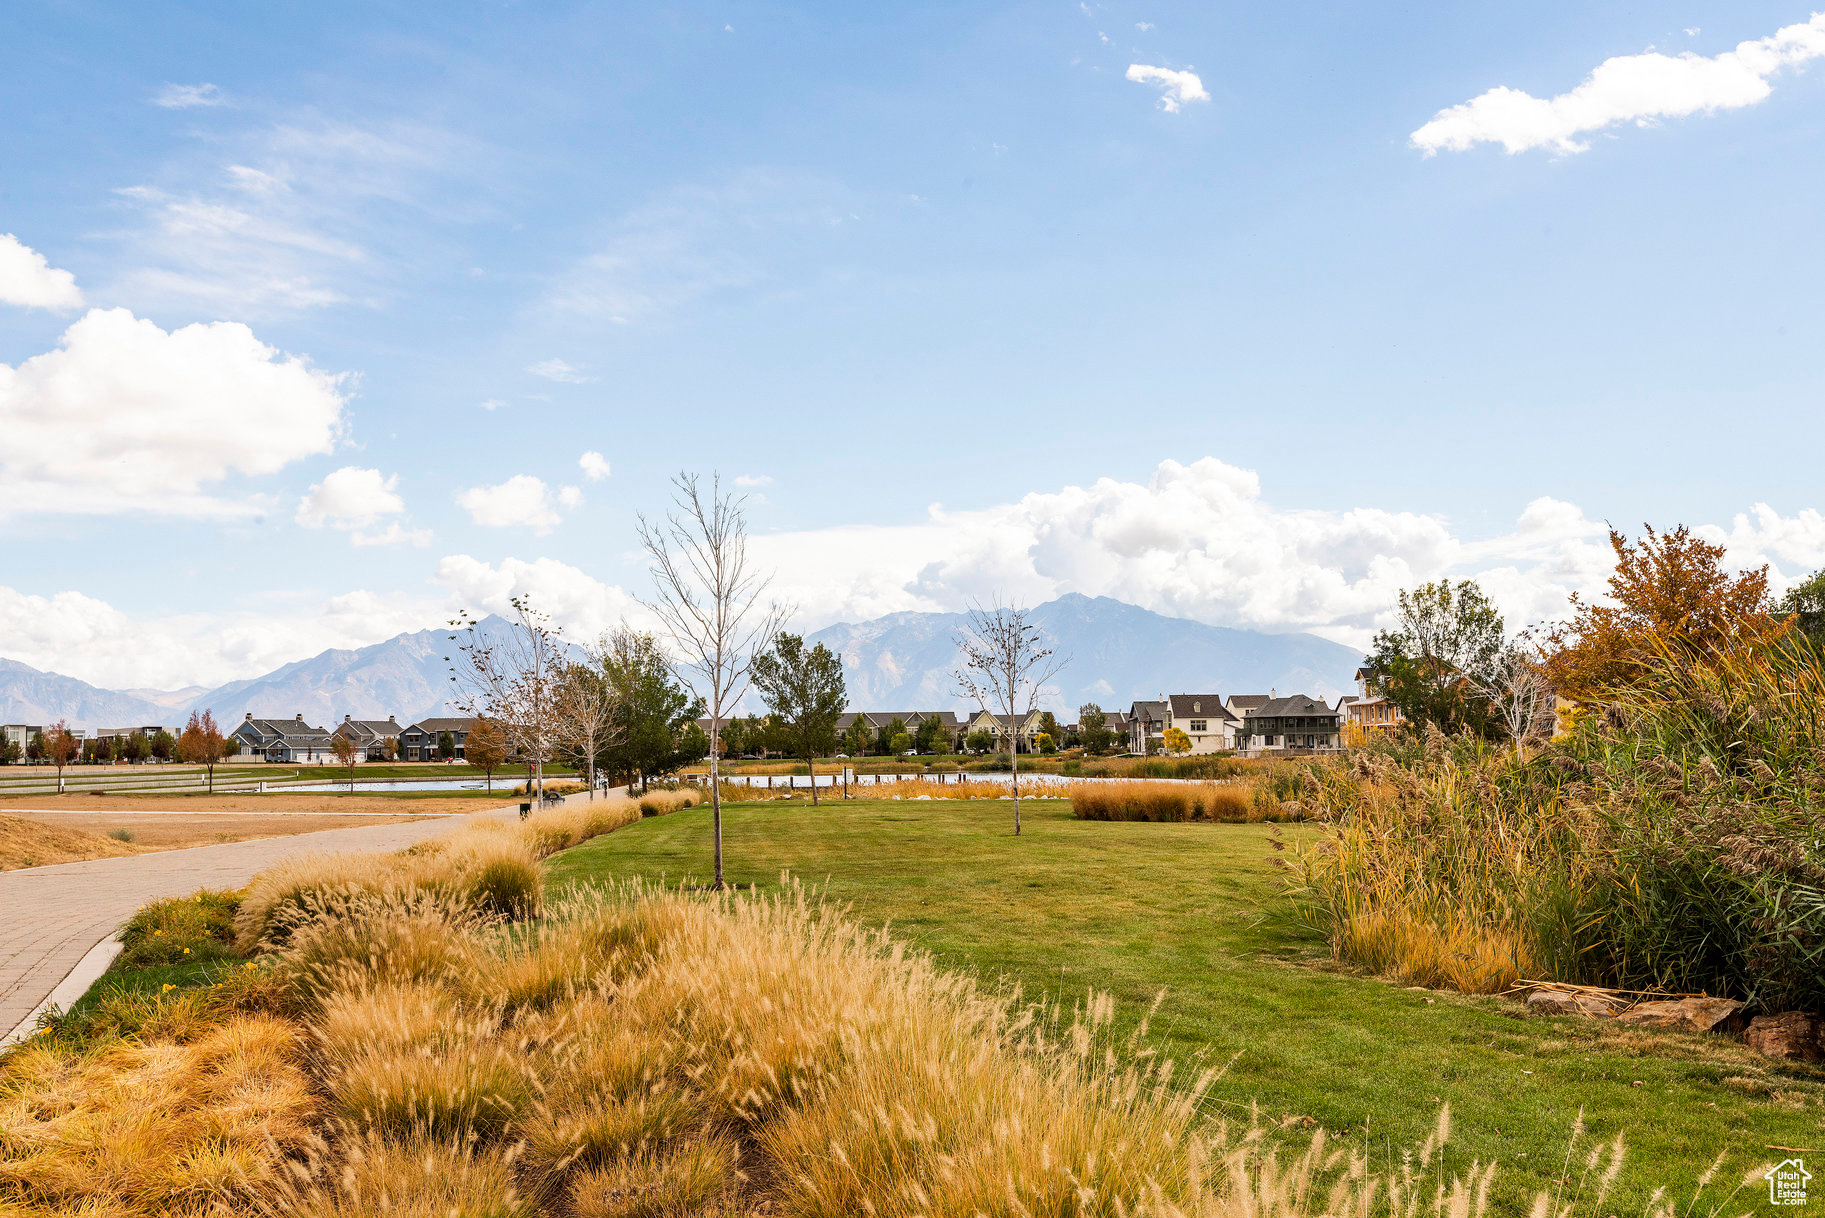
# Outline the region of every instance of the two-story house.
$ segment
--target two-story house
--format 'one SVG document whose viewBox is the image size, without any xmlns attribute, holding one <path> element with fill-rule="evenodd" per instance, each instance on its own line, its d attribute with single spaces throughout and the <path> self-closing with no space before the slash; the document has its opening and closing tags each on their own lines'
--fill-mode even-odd
<svg viewBox="0 0 1825 1218">
<path fill-rule="evenodd" d="M 440 717 L 422 720 L 401 731 L 398 738 L 401 759 L 409 761 L 434 761 L 440 759 L 439 742 L 443 733 L 449 733 L 454 741 L 454 758 L 461 759 L 465 756 L 465 742 L 476 721 L 474 717 Z"/>
<path fill-rule="evenodd" d="M 1226 707 L 1219 694 L 1174 694 L 1167 699 L 1167 728 L 1175 728 L 1189 737 L 1191 754 L 1206 754 L 1236 749 L 1237 733 L 1241 723 L 1240 718 Z"/>
<path fill-rule="evenodd" d="M 293 720 L 257 719 L 248 711 L 244 721 L 230 733 L 230 738 L 240 744 L 242 752 L 272 762 L 289 763 L 314 762 L 333 755 L 331 735 L 323 729 L 306 724 L 301 714 L 295 716 Z"/>
<path fill-rule="evenodd" d="M 978 710 L 968 720 L 965 734 L 981 731 L 989 732 L 994 738 L 996 751 L 1003 750 L 1007 748 L 1008 720 L 1006 716 Z M 1039 723 L 1042 711 L 1036 709 L 1016 717 L 1017 752 L 1031 752 L 1034 747 L 1034 738 L 1040 731 Z"/>
<path fill-rule="evenodd" d="M 1359 734 L 1365 736 L 1397 729 L 1405 721 L 1399 709 L 1384 698 L 1373 695 L 1369 689 L 1369 669 L 1360 667 L 1354 675 L 1359 687 L 1359 696 L 1344 699 L 1340 706 L 1347 735 L 1353 738 Z"/>
<path fill-rule="evenodd" d="M 1243 750 L 1254 755 L 1267 751 L 1331 751 L 1342 747 L 1342 713 L 1325 702 L 1302 694 L 1281 698 L 1272 698 L 1248 710 L 1243 717 L 1241 729 L 1238 734 Z"/>
<path fill-rule="evenodd" d="M 402 728 L 391 715 L 386 721 L 372 720 L 355 720 L 346 714 L 344 721 L 335 728 L 332 735 L 346 737 L 351 740 L 364 758 L 369 761 L 387 760 L 387 743 L 390 739 L 394 745 L 394 757 L 402 756 L 399 744 Z"/>
<path fill-rule="evenodd" d="M 1156 754 L 1163 750 L 1163 733 L 1168 724 L 1169 708 L 1167 701 L 1137 701 L 1132 703 L 1128 716 L 1128 752 L 1146 756 Z"/>
</svg>

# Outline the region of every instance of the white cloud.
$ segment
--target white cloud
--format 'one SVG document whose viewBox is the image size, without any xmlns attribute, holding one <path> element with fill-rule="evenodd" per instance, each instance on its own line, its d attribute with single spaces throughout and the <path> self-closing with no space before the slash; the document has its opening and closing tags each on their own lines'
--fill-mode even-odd
<svg viewBox="0 0 1825 1218">
<path fill-rule="evenodd" d="M 609 461 L 599 452 L 591 450 L 583 453 L 579 459 L 578 464 L 588 480 L 593 481 L 605 480 L 611 476 L 611 467 Z"/>
<path fill-rule="evenodd" d="M 45 257 L 22 243 L 13 234 L 0 234 L 0 302 L 24 307 L 63 310 L 79 308 L 83 303 L 83 297 L 71 272 L 50 267 Z"/>
<path fill-rule="evenodd" d="M 526 369 L 528 373 L 551 381 L 563 383 L 584 383 L 590 379 L 564 360 L 557 358 L 552 358 L 529 365 Z"/>
<path fill-rule="evenodd" d="M 778 572 L 774 591 L 800 606 L 805 629 L 908 610 L 957 610 L 973 599 L 1009 595 L 1033 604 L 1072 591 L 1121 599 L 1169 615 L 1220 625 L 1272 631 L 1308 630 L 1360 648 L 1387 622 L 1398 591 L 1435 578 L 1477 578 L 1502 605 L 1512 629 L 1558 617 L 1571 592 L 1600 593 L 1613 563 L 1604 526 L 1574 505 L 1545 497 L 1528 504 L 1511 529 L 1490 539 L 1466 540 L 1442 517 L 1364 507 L 1337 510 L 1281 509 L 1264 497 L 1256 474 L 1208 457 L 1188 465 L 1168 460 L 1144 483 L 1102 479 L 1091 485 L 1030 494 L 1015 503 L 957 513 L 934 506 L 923 522 L 894 526 L 851 526 L 755 536 L 755 558 Z M 1729 547 L 1729 563 L 1745 568 L 1775 561 L 1777 589 L 1825 562 L 1825 516 L 1810 510 L 1788 518 L 1760 505 L 1726 530 L 1706 530 Z"/>
<path fill-rule="evenodd" d="M 351 544 L 356 547 L 387 547 L 405 545 L 421 548 L 428 546 L 433 535 L 430 529 L 407 530 L 397 521 L 392 521 L 384 531 L 377 533 L 357 531 L 350 534 Z"/>
<path fill-rule="evenodd" d="M 563 520 L 556 507 L 563 497 L 555 501 L 547 484 L 540 478 L 530 475 L 517 475 L 498 485 L 472 488 L 461 493 L 457 498 L 458 504 L 470 513 L 475 523 L 485 527 L 528 527 L 542 537 Z"/>
<path fill-rule="evenodd" d="M 1144 21 L 1136 23 L 1136 28 L 1144 32 L 1151 31 L 1154 27 L 1153 23 Z"/>
<path fill-rule="evenodd" d="M 1184 103 L 1210 100 L 1210 96 L 1202 84 L 1200 77 L 1195 72 L 1133 63 L 1126 71 L 1126 79 L 1132 82 L 1152 85 L 1161 89 L 1160 108 L 1169 113 L 1178 113 Z"/>
<path fill-rule="evenodd" d="M 492 412 L 507 404 L 503 400 L 490 398 L 479 403 L 480 408 L 486 411 Z"/>
<path fill-rule="evenodd" d="M 1825 55 L 1825 13 L 1818 13 L 1807 22 L 1790 25 L 1765 38 L 1741 43 L 1732 50 L 1705 58 L 1688 51 L 1672 57 L 1655 51 L 1607 59 L 1573 90 L 1544 100 L 1505 85 L 1493 88 L 1470 101 L 1442 110 L 1411 136 L 1411 144 L 1430 157 L 1441 150 L 1462 151 L 1482 142 L 1500 143 L 1510 155 L 1536 148 L 1551 148 L 1560 153 L 1577 153 L 1589 148 L 1579 137 L 1628 121 L 1645 127 L 1660 119 L 1755 105 L 1771 93 L 1769 79 L 1780 70 Z"/>
<path fill-rule="evenodd" d="M 37 596 L 0 585 L 0 633 L 7 657 L 43 670 L 61 673 L 107 688 L 181 688 L 249 678 L 329 648 L 357 648 L 436 623 L 447 612 L 436 597 L 380 596 L 360 589 L 332 597 L 279 591 L 263 595 L 252 602 L 198 614 L 135 618 L 98 599 L 73 590 Z"/>
<path fill-rule="evenodd" d="M 773 482 L 773 478 L 769 475 L 740 475 L 733 478 L 734 485 L 743 488 L 753 488 L 767 486 Z"/>
<path fill-rule="evenodd" d="M 399 476 L 385 477 L 379 470 L 349 466 L 336 470 L 311 487 L 301 501 L 295 517 L 297 523 L 306 528 L 322 528 L 328 523 L 342 529 L 357 529 L 374 523 L 384 516 L 405 512 L 404 500 L 395 492 Z"/>
<path fill-rule="evenodd" d="M 151 98 L 152 104 L 166 108 L 188 108 L 224 105 L 226 99 L 216 84 L 202 83 L 193 85 L 167 84 Z"/>
<path fill-rule="evenodd" d="M 508 613 L 514 597 L 530 600 L 536 608 L 551 615 L 554 622 L 573 640 L 592 639 L 624 617 L 649 625 L 646 612 L 633 597 L 618 586 L 604 584 L 578 568 L 547 557 L 529 561 L 509 557 L 497 567 L 467 555 L 450 555 L 439 561 L 434 579 L 448 590 L 451 610 L 465 610 L 478 615 L 489 612 Z"/>
<path fill-rule="evenodd" d="M 576 486 L 565 486 L 560 489 L 557 497 L 560 505 L 569 510 L 574 510 L 582 505 L 583 497 L 581 489 Z"/>
<path fill-rule="evenodd" d="M 147 512 L 186 516 L 229 516 L 253 510 L 249 502 L 218 497 L 205 489 L 233 475 L 265 475 L 305 457 L 331 451 L 343 428 L 344 376 L 324 373 L 259 341 L 246 325 L 224 322 L 193 324 L 169 333 L 123 309 L 93 310 L 70 326 L 54 350 L 28 359 L 16 367 L 0 366 L 0 517 L 38 511 L 89 514 Z"/>
</svg>

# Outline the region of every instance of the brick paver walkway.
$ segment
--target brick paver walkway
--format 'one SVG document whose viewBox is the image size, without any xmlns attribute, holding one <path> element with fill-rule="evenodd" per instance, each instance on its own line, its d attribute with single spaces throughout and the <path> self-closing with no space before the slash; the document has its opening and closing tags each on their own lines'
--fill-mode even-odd
<svg viewBox="0 0 1825 1218">
<path fill-rule="evenodd" d="M 316 851 L 401 849 L 453 829 L 462 818 L 442 816 L 416 821 L 328 830 L 296 835 L 0 872 L 0 1038 L 43 1002 L 90 949 L 107 938 L 142 905 L 151 900 L 189 894 L 199 888 L 237 888 L 261 870 L 286 857 Z M 506 808 L 468 814 L 472 816 L 515 816 L 516 809 Z"/>
</svg>

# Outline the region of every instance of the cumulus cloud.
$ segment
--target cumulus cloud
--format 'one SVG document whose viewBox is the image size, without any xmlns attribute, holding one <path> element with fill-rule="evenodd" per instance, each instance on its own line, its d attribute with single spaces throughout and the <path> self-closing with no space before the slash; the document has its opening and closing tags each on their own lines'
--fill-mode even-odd
<svg viewBox="0 0 1825 1218">
<path fill-rule="evenodd" d="M 1161 90 L 1160 108 L 1169 113 L 1178 113 L 1184 103 L 1201 101 L 1208 102 L 1210 97 L 1197 74 L 1188 70 L 1177 70 L 1151 65 L 1131 64 L 1126 71 L 1126 80 L 1154 86 Z"/>
<path fill-rule="evenodd" d="M 334 471 L 321 482 L 311 486 L 301 501 L 294 520 L 303 527 L 317 529 L 328 525 L 351 534 L 351 544 L 361 547 L 428 544 L 431 536 L 429 530 L 407 530 L 397 521 L 391 521 L 385 530 L 374 534 L 364 531 L 385 517 L 403 514 L 406 510 L 403 499 L 395 492 L 399 476 L 386 477 L 379 470 L 349 466 Z"/>
<path fill-rule="evenodd" d="M 0 366 L 0 517 L 36 512 L 99 514 L 142 512 L 198 517 L 242 515 L 255 505 L 207 490 L 232 475 L 266 475 L 302 458 L 331 451 L 343 428 L 344 376 L 328 374 L 262 343 L 243 323 L 194 324 L 169 332 L 122 309 L 95 309 L 71 325 L 54 351 L 31 357 L 16 367 Z"/>
<path fill-rule="evenodd" d="M 135 618 L 103 601 L 72 590 L 37 596 L 0 585 L 0 633 L 7 657 L 39 669 L 66 674 L 105 688 L 179 689 L 193 685 L 211 686 L 252 677 L 329 648 L 359 648 L 436 622 L 447 612 L 436 597 L 381 596 L 361 589 L 330 597 L 282 592 L 263 593 L 256 602 L 203 613 Z"/>
<path fill-rule="evenodd" d="M 573 366 L 558 357 L 530 364 L 526 370 L 530 374 L 559 383 L 585 383 L 590 379 Z"/>
<path fill-rule="evenodd" d="M 562 521 L 558 506 L 573 507 L 580 501 L 580 492 L 567 488 L 554 497 L 549 486 L 540 478 L 530 475 L 516 475 L 497 485 L 472 488 L 461 493 L 457 499 L 459 505 L 470 513 L 475 523 L 485 527 L 528 527 L 541 537 Z"/>
<path fill-rule="evenodd" d="M 747 488 L 763 487 L 771 484 L 773 480 L 770 475 L 739 475 L 734 478 L 734 485 L 738 487 Z"/>
<path fill-rule="evenodd" d="M 56 310 L 67 310 L 82 307 L 83 297 L 71 272 L 50 267 L 46 257 L 20 242 L 13 234 L 0 234 L 0 302 L 23 307 Z"/>
<path fill-rule="evenodd" d="M 152 104 L 165 108 L 189 108 L 215 106 L 225 104 L 226 99 L 218 87 L 210 82 L 192 85 L 176 84 L 166 84 L 151 98 Z"/>
<path fill-rule="evenodd" d="M 511 613 L 514 598 L 524 599 L 546 614 L 572 639 L 592 639 L 624 618 L 651 626 L 646 612 L 633 597 L 619 587 L 602 582 L 578 568 L 548 557 L 529 561 L 509 557 L 496 566 L 465 554 L 447 556 L 437 564 L 435 580 L 448 590 L 450 608 L 475 613 Z"/>
<path fill-rule="evenodd" d="M 605 480 L 611 476 L 611 467 L 609 461 L 599 452 L 591 450 L 583 453 L 579 459 L 578 464 L 589 481 Z"/>
<path fill-rule="evenodd" d="M 1479 143 L 1500 143 L 1510 155 L 1539 147 L 1574 154 L 1590 146 L 1579 137 L 1628 121 L 1644 127 L 1660 119 L 1752 106 L 1771 94 L 1769 79 L 1781 70 L 1825 55 L 1825 13 L 1818 13 L 1806 22 L 1786 26 L 1767 38 L 1739 43 L 1734 49 L 1708 58 L 1689 52 L 1671 56 L 1653 51 L 1607 59 L 1573 90 L 1545 99 L 1505 86 L 1494 87 L 1470 101 L 1442 110 L 1411 136 L 1411 144 L 1429 157 L 1441 151 L 1464 151 Z"/>
<path fill-rule="evenodd" d="M 1017 502 L 967 512 L 933 507 L 924 521 L 894 526 L 852 526 L 755 536 L 751 543 L 758 561 L 778 571 L 774 591 L 801 606 L 804 628 L 910 610 L 957 610 L 972 600 L 1004 596 L 1035 603 L 1069 592 L 1110 596 L 1169 615 L 1219 625 L 1271 631 L 1306 630 L 1362 648 L 1387 623 L 1398 591 L 1433 578 L 1476 578 L 1497 598 L 1513 628 L 1556 619 L 1571 592 L 1600 593 L 1612 567 L 1605 526 L 1573 504 L 1545 497 L 1529 503 L 1511 528 L 1492 538 L 1465 539 L 1442 516 L 1359 507 L 1343 510 L 1288 509 L 1273 504 L 1253 472 L 1208 457 L 1195 463 L 1163 462 L 1144 483 L 1111 479 L 1027 495 Z M 1760 505 L 1752 513 L 1708 534 L 1728 545 L 1730 563 L 1745 568 L 1775 561 L 1777 588 L 1825 562 L 1825 517 L 1810 511 L 1788 518 Z M 830 554 L 845 555 L 840 568 L 828 562 Z"/>
</svg>

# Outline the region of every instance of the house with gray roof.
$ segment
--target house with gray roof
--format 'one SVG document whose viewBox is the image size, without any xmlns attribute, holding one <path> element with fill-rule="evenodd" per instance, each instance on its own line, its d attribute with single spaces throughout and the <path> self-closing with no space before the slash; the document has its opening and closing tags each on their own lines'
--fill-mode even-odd
<svg viewBox="0 0 1825 1218">
<path fill-rule="evenodd" d="M 355 720 L 346 714 L 344 721 L 333 730 L 332 735 L 348 737 L 367 761 L 381 761 L 387 759 L 386 745 L 388 740 L 394 741 L 394 756 L 402 756 L 398 741 L 404 730 L 391 715 L 386 721 L 372 720 Z"/>
<path fill-rule="evenodd" d="M 452 736 L 455 759 L 464 759 L 466 738 L 476 723 L 475 717 L 439 717 L 422 720 L 403 730 L 399 736 L 401 759 L 409 761 L 439 761 L 439 740 L 446 731 Z"/>
<path fill-rule="evenodd" d="M 1298 694 L 1283 698 L 1272 698 L 1250 709 L 1244 714 L 1239 734 L 1244 752 L 1257 756 L 1264 752 L 1307 751 L 1334 751 L 1342 747 L 1342 731 L 1343 711 L 1321 700 Z"/>
<path fill-rule="evenodd" d="M 1128 713 L 1128 752 L 1146 756 L 1156 754 L 1163 750 L 1163 735 L 1168 719 L 1168 704 L 1165 700 L 1133 702 Z"/>
<path fill-rule="evenodd" d="M 229 734 L 229 738 L 238 742 L 243 752 L 267 761 L 292 764 L 319 761 L 333 756 L 332 735 L 323 729 L 305 723 L 300 713 L 291 720 L 255 718 L 252 712 L 247 712 L 244 721 Z"/>
<path fill-rule="evenodd" d="M 1221 696 L 1216 694 L 1173 694 L 1166 700 L 1167 720 L 1166 727 L 1184 732 L 1190 741 L 1190 754 L 1206 754 L 1234 750 L 1237 746 L 1237 733 L 1241 725 L 1241 717 L 1226 707 Z"/>
</svg>

